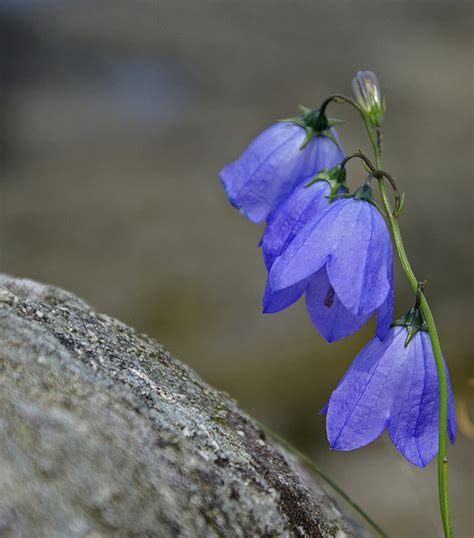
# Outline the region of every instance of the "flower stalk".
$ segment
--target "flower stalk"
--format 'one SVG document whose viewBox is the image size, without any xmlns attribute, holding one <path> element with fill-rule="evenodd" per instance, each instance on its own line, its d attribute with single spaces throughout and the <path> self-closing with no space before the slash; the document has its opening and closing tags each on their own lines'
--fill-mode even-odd
<svg viewBox="0 0 474 538">
<path fill-rule="evenodd" d="M 439 431 L 438 466 L 438 484 L 440 508 L 444 531 L 446 538 L 452 538 L 452 531 L 450 519 L 448 491 L 448 472 L 446 451 L 447 423 L 448 408 L 447 379 L 443 361 L 439 338 L 436 326 L 431 310 L 424 294 L 421 293 L 420 307 L 427 326 L 433 350 L 439 380 L 440 400 Z M 392 213 L 390 203 L 383 179 L 379 179 L 378 183 L 382 201 L 387 213 L 387 218 L 401 266 L 414 293 L 417 293 L 418 282 L 410 263 L 405 249 L 397 219 Z M 380 156 L 376 154 L 376 162 L 380 165 Z"/>
<path fill-rule="evenodd" d="M 446 371 L 444 366 L 440 342 L 434 318 L 427 300 L 423 292 L 420 294 L 420 306 L 429 334 L 438 373 L 440 397 L 439 432 L 438 463 L 438 490 L 441 515 L 445 537 L 449 538 L 453 536 L 450 518 L 448 489 L 447 440 L 448 392 Z M 390 228 L 399 260 L 405 275 L 414 293 L 418 293 L 418 281 L 409 261 L 404 245 L 397 218 L 393 213 L 387 191 L 382 176 L 377 180 L 383 205 L 386 211 L 388 223 Z M 375 155 L 376 167 L 381 168 L 381 156 L 368 122 L 366 123 Z"/>
<path fill-rule="evenodd" d="M 445 537 L 449 538 L 453 536 L 450 516 L 448 490 L 447 438 L 448 402 L 448 389 L 446 372 L 443 360 L 440 342 L 434 318 L 427 300 L 423 292 L 420 293 L 420 308 L 427 326 L 435 360 L 439 382 L 440 402 L 438 448 L 438 491 L 440 507 L 440 511 Z M 414 293 L 417 294 L 419 282 L 411 266 L 406 252 L 397 218 L 400 211 L 393 211 L 387 191 L 383 175 L 378 175 L 377 179 L 380 195 L 397 254 L 403 271 Z M 350 104 L 359 111 L 363 119 L 374 154 L 376 171 L 381 169 L 381 156 L 380 135 L 375 132 L 368 113 L 352 98 L 337 94 L 329 97 L 321 104 L 320 111 L 324 113 L 327 106 L 330 102 Z"/>
</svg>

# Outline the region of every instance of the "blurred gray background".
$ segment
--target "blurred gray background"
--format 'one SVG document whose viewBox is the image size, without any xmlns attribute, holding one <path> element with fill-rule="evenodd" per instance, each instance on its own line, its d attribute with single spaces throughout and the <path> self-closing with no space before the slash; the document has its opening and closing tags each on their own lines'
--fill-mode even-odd
<svg viewBox="0 0 474 538">
<path fill-rule="evenodd" d="M 396 176 L 408 199 L 400 222 L 416 274 L 429 280 L 427 293 L 435 313 L 454 388 L 460 428 L 457 444 L 450 450 L 450 487 L 456 536 L 472 536 L 473 469 L 472 448 L 472 279 L 472 37 L 473 2 L 291 1 L 49 1 L 4 0 L 0 2 L 1 195 L 1 271 L 45 281 L 70 289 L 98 308 L 155 337 L 210 382 L 231 394 L 243 407 L 306 452 L 393 536 L 440 536 L 435 461 L 423 471 L 404 462 L 385 435 L 371 446 L 349 453 L 330 452 L 324 435 L 324 419 L 316 414 L 355 355 L 374 332 L 372 323 L 355 336 L 330 346 L 313 330 L 302 303 L 276 315 L 262 315 L 260 303 L 266 275 L 257 245 L 263 228 L 249 223 L 227 203 L 217 175 L 223 164 L 236 158 L 254 136 L 276 119 L 293 115 L 299 103 L 314 107 L 333 92 L 349 93 L 352 75 L 361 68 L 376 71 L 387 99 L 384 167 Z M 369 148 L 360 119 L 351 109 L 333 105 L 329 114 L 348 121 L 338 129 L 347 152 Z M 397 272 L 396 314 L 403 314 L 414 302 L 401 272 Z M 363 180 L 363 172 L 351 165 L 352 186 Z"/>
</svg>

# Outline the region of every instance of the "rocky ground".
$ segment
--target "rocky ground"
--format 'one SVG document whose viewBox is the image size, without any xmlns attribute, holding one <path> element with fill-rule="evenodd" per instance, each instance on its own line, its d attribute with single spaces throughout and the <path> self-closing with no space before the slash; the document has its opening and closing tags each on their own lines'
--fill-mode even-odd
<svg viewBox="0 0 474 538">
<path fill-rule="evenodd" d="M 273 441 L 225 394 L 204 383 L 196 374 L 171 356 L 160 344 L 109 316 L 98 314 L 80 299 L 58 288 L 0 275 L 0 535 L 13 538 L 88 537 L 209 537 L 254 536 L 363 537 L 372 535 L 342 512 L 293 456 Z"/>
</svg>

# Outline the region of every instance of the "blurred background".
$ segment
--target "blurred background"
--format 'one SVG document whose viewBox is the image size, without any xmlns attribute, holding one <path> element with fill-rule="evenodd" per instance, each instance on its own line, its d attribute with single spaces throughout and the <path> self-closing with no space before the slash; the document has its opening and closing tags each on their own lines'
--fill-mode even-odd
<svg viewBox="0 0 474 538">
<path fill-rule="evenodd" d="M 440 536 L 435 461 L 424 471 L 403 461 L 386 435 L 368 447 L 349 453 L 328 451 L 323 418 L 316 414 L 355 355 L 373 334 L 373 324 L 347 340 L 329 345 L 312 329 L 303 302 L 277 315 L 262 315 L 260 302 L 266 275 L 257 245 L 263 229 L 246 221 L 226 200 L 217 175 L 224 163 L 235 159 L 258 132 L 278 118 L 294 115 L 297 105 L 316 106 L 330 93 L 349 93 L 352 76 L 359 68 L 376 71 L 387 99 L 384 166 L 396 176 L 408 199 L 400 222 L 417 276 L 430 280 L 427 292 L 437 319 L 455 393 L 460 433 L 450 454 L 450 487 L 456 536 L 472 536 L 473 460 L 472 279 L 472 43 L 473 2 L 380 2 L 159 0 L 108 2 L 0 0 L 1 200 L 0 233 L 1 271 L 49 282 L 71 290 L 99 309 L 153 336 L 215 386 L 230 393 L 246 409 L 309 455 L 393 536 Z M 330 115 L 348 120 L 339 130 L 346 151 L 369 149 L 360 119 L 350 108 L 332 106 Z M 396 314 L 403 314 L 414 302 L 400 271 L 396 274 Z M 352 186 L 363 180 L 363 173 L 353 166 Z"/>
</svg>

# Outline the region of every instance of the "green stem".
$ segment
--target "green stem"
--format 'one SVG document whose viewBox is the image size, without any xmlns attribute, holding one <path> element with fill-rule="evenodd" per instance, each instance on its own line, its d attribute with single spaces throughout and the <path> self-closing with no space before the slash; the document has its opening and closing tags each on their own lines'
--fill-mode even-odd
<svg viewBox="0 0 474 538">
<path fill-rule="evenodd" d="M 432 313 L 424 294 L 422 294 L 420 306 L 428 329 L 435 359 L 439 381 L 440 403 L 439 430 L 438 471 L 438 482 L 440 507 L 444 530 L 446 538 L 452 537 L 452 531 L 450 521 L 448 493 L 447 462 L 446 453 L 447 421 L 448 400 L 447 395 L 447 379 L 438 334 Z M 383 179 L 378 179 L 383 204 L 387 213 L 390 227 L 400 262 L 404 272 L 414 293 L 417 291 L 418 281 L 409 262 L 403 243 L 397 220 L 393 215 Z"/>
<path fill-rule="evenodd" d="M 328 105 L 332 102 L 348 104 L 354 107 L 361 115 L 368 133 L 376 159 L 379 163 L 380 155 L 378 145 L 373 135 L 371 126 L 368 117 L 363 110 L 355 100 L 347 96 L 340 94 L 334 94 L 325 99 L 322 103 L 319 109 L 319 114 L 325 114 L 326 109 Z M 377 165 L 378 169 L 381 166 Z"/>
<path fill-rule="evenodd" d="M 440 405 L 439 422 L 438 476 L 438 486 L 440 509 L 444 532 L 446 538 L 453 538 L 452 529 L 450 519 L 448 491 L 448 472 L 446 451 L 447 439 L 447 419 L 448 409 L 447 376 L 436 326 L 431 310 L 423 293 L 421 299 L 421 310 L 428 329 L 433 350 L 439 382 Z M 417 293 L 418 281 L 407 257 L 397 219 L 393 213 L 383 178 L 379 177 L 378 183 L 381 196 L 394 242 L 401 265 L 407 279 L 414 293 Z M 334 95 L 325 100 L 319 110 L 324 113 L 327 106 L 331 101 L 350 104 L 359 110 L 367 130 L 374 153 L 377 169 L 381 169 L 380 148 L 375 136 L 368 117 L 354 100 L 342 95 Z"/>
<path fill-rule="evenodd" d="M 452 538 L 452 529 L 450 519 L 448 491 L 447 459 L 446 455 L 447 435 L 448 396 L 447 379 L 440 343 L 436 326 L 431 310 L 423 293 L 420 304 L 422 313 L 428 329 L 436 365 L 439 382 L 440 405 L 439 424 L 438 475 L 438 486 L 440 509 L 444 532 L 446 538 Z M 386 211 L 390 229 L 401 265 L 407 279 L 414 293 L 417 293 L 418 282 L 407 256 L 397 219 L 392 212 L 390 201 L 386 190 L 383 178 L 378 178 L 378 184 L 383 204 Z M 380 152 L 367 121 L 366 123 L 374 150 L 377 169 L 381 169 Z"/>
</svg>

